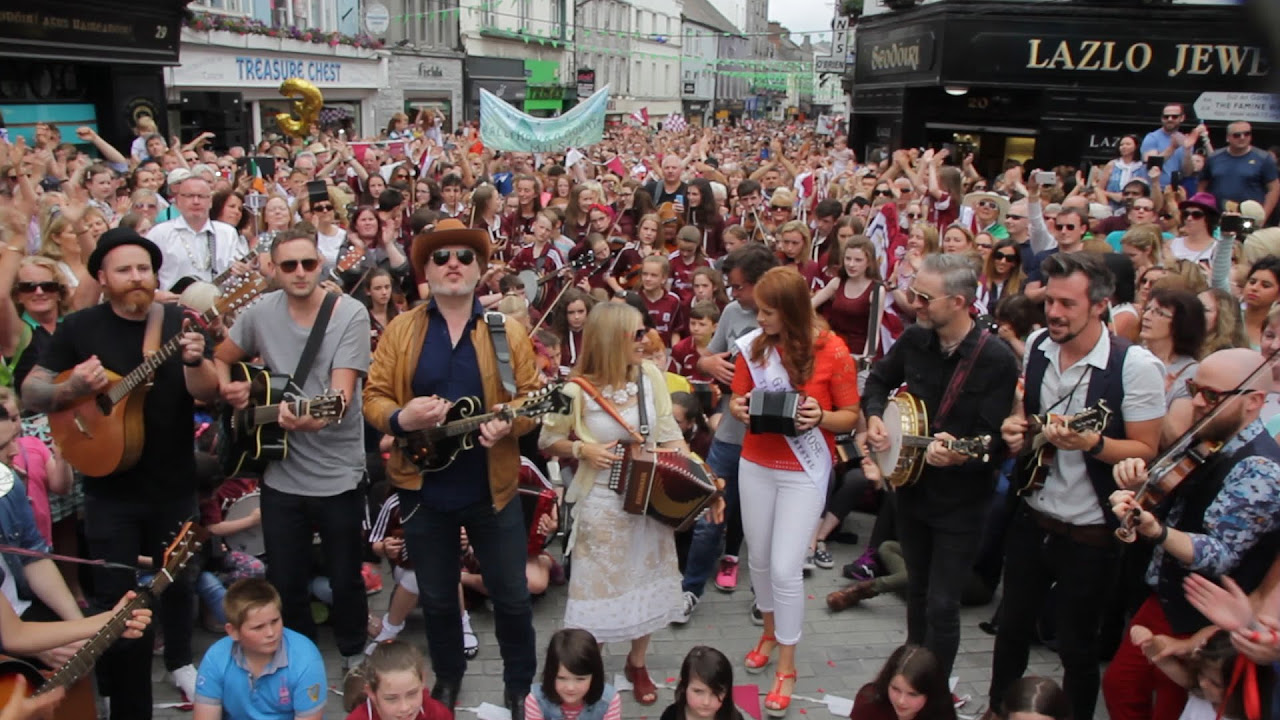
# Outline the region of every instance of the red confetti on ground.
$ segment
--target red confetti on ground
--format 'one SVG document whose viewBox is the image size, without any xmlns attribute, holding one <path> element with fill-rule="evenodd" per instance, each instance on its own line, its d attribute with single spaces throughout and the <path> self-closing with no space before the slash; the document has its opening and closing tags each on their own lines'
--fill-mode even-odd
<svg viewBox="0 0 1280 720">
<path fill-rule="evenodd" d="M 809 595 L 806 597 L 810 600 L 816 599 L 815 598 L 815 596 L 811 595 Z"/>
<path fill-rule="evenodd" d="M 799 711 L 799 713 L 803 715 L 807 715 L 807 710 L 802 708 Z"/>
<path fill-rule="evenodd" d="M 822 688 L 817 688 L 817 692 L 823 693 L 826 691 Z"/>
<path fill-rule="evenodd" d="M 677 682 L 677 678 L 673 677 L 669 677 L 667 678 L 666 679 L 666 683 L 673 683 Z"/>
<path fill-rule="evenodd" d="M 834 661 L 828 660 L 827 663 L 828 666 L 834 668 L 836 667 L 836 663 Z"/>
</svg>

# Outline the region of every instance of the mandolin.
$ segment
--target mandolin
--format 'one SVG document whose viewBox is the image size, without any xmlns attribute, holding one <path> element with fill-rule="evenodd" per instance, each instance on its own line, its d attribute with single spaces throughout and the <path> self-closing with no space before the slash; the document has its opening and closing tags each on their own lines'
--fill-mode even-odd
<svg viewBox="0 0 1280 720">
<path fill-rule="evenodd" d="M 1029 444 L 1029 449 L 1025 454 L 1025 459 L 1020 462 L 1020 471 L 1027 478 L 1027 482 L 1017 491 L 1017 495 L 1024 496 L 1042 489 L 1057 451 L 1056 447 L 1047 441 L 1043 428 L 1052 422 L 1065 422 L 1068 429 L 1078 433 L 1089 432 L 1101 432 L 1109 422 L 1112 413 L 1105 401 L 1100 399 L 1095 405 L 1073 416 L 1065 416 L 1049 413 L 1028 418 L 1029 432 L 1036 433 Z"/>
<path fill-rule="evenodd" d="M 465 397 L 455 402 L 450 408 L 443 423 L 435 427 L 411 432 L 396 439 L 396 445 L 423 474 L 439 471 L 449 466 L 459 453 L 475 446 L 476 438 L 475 434 L 484 423 L 497 419 L 510 421 L 518 417 L 536 417 L 551 413 L 568 413 L 571 406 L 568 400 L 561 392 L 562 384 L 554 384 L 517 399 L 495 411 L 486 413 L 481 398 Z"/>
<path fill-rule="evenodd" d="M 230 367 L 232 382 L 250 382 L 250 403 L 245 409 L 229 408 L 222 416 L 227 439 L 227 453 L 224 464 L 229 477 L 237 477 L 247 472 L 261 474 L 269 462 L 284 460 L 288 453 L 288 433 L 278 425 L 281 402 L 290 402 L 293 414 L 299 417 L 308 416 L 321 419 L 342 417 L 346 409 L 346 398 L 338 393 L 328 393 L 312 398 L 300 398 L 288 389 L 293 386 L 292 379 L 287 374 L 274 373 L 263 367 L 241 362 Z"/>
<path fill-rule="evenodd" d="M 140 457 L 144 443 L 143 407 L 154 372 L 180 350 L 180 332 L 123 377 L 106 369 L 109 386 L 98 394 L 86 395 L 62 410 L 48 414 L 51 433 L 68 462 L 76 469 L 89 477 L 102 477 L 134 467 Z M 253 303 L 266 289 L 266 281 L 262 276 L 255 274 L 234 280 L 212 307 L 194 319 L 195 323 L 205 327 L 221 316 L 233 314 Z M 56 376 L 55 383 L 67 382 L 75 369 L 69 369 Z"/>
<path fill-rule="evenodd" d="M 160 571 L 156 573 L 148 586 L 137 591 L 137 596 L 127 603 L 59 669 L 51 673 L 43 673 L 27 662 L 12 658 L 0 658 L 0 706 L 4 706 L 14 694 L 17 678 L 21 676 L 27 679 L 27 696 L 46 694 L 58 688 L 67 688 L 68 694 L 56 711 L 55 717 L 91 720 L 97 717 L 90 673 L 97 659 L 117 640 L 123 635 L 134 610 L 150 606 L 156 597 L 163 593 L 201 548 L 208 532 L 189 520 L 181 527 L 176 536 L 163 553 Z"/>
</svg>

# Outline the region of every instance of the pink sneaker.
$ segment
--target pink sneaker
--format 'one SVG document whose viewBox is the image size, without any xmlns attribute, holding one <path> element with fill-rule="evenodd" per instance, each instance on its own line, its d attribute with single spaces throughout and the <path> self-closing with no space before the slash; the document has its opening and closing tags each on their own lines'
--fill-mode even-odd
<svg viewBox="0 0 1280 720">
<path fill-rule="evenodd" d="M 738 559 L 726 556 L 721 559 L 719 570 L 715 579 L 715 585 L 720 591 L 731 593 L 736 590 L 738 582 L 738 574 L 739 564 Z"/>
<path fill-rule="evenodd" d="M 364 563 L 362 566 L 362 577 L 367 594 L 375 594 L 380 592 L 383 588 L 383 582 L 378 567 L 370 563 Z"/>
</svg>

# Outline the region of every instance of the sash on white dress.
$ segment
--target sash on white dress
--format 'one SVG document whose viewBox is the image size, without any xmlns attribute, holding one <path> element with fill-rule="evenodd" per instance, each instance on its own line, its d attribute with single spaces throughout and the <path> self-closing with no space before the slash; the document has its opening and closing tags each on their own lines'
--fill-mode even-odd
<svg viewBox="0 0 1280 720">
<path fill-rule="evenodd" d="M 820 429 L 816 427 L 796 437 L 785 437 L 801 466 L 819 488 L 825 487 L 833 466 L 830 450 Z M 750 358 L 752 341 L 763 331 L 756 329 L 736 341 L 757 388 L 769 391 L 786 392 L 795 390 L 776 350 L 771 348 L 765 358 L 763 365 L 756 365 Z"/>
</svg>

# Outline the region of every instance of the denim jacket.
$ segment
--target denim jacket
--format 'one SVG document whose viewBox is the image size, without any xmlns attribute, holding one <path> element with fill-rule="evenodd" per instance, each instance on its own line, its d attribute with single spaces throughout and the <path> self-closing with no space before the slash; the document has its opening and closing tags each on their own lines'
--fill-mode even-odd
<svg viewBox="0 0 1280 720">
<path fill-rule="evenodd" d="M 0 497 L 0 539 L 4 544 L 41 552 L 47 552 L 51 550 L 37 528 L 31 504 L 23 481 L 15 475 L 12 488 Z M 13 571 L 20 598 L 31 598 L 31 593 L 24 574 L 16 569 L 39 559 L 25 556 L 13 555 L 2 555 L 4 562 L 0 562 L 0 583 L 6 574 Z"/>
</svg>

